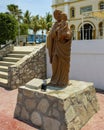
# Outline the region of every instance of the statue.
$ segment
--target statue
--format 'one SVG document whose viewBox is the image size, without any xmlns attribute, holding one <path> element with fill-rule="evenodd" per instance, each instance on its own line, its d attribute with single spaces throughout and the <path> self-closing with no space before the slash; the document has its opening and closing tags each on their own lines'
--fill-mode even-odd
<svg viewBox="0 0 104 130">
<path fill-rule="evenodd" d="M 54 13 L 54 17 L 56 20 L 56 21 L 50 31 L 47 37 L 47 46 L 49 54 L 50 62 L 52 65 L 52 75 L 51 80 L 49 84 L 53 86 L 62 87 L 66 87 L 68 85 L 69 81 L 69 75 L 68 77 L 69 73 L 70 61 L 71 45 L 72 35 L 71 31 L 68 26 L 67 19 L 67 15 L 61 11 L 59 10 L 55 10 Z"/>
</svg>

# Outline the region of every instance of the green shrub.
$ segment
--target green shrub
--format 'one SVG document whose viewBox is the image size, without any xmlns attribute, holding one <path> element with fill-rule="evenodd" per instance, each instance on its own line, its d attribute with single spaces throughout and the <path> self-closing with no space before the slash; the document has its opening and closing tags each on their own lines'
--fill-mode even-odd
<svg viewBox="0 0 104 130">
<path fill-rule="evenodd" d="M 0 13 L 0 45 L 3 44 L 7 43 L 6 42 L 6 41 L 11 40 L 15 40 L 16 36 L 18 33 L 18 22 L 17 21 L 12 15 L 4 13 Z"/>
</svg>

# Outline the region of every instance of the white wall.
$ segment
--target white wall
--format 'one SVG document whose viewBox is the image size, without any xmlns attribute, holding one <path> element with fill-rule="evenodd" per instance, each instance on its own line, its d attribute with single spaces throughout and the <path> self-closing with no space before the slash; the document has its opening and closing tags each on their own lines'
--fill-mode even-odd
<svg viewBox="0 0 104 130">
<path fill-rule="evenodd" d="M 71 64 L 70 73 L 69 75 L 71 80 L 79 80 L 83 81 L 94 82 L 94 86 L 97 88 L 103 89 L 104 91 L 104 39 L 102 40 L 92 40 L 72 41 L 72 45 L 71 60 Z M 48 78 L 51 77 L 52 72 L 50 63 L 49 62 L 48 53 L 47 55 L 47 76 Z"/>
</svg>

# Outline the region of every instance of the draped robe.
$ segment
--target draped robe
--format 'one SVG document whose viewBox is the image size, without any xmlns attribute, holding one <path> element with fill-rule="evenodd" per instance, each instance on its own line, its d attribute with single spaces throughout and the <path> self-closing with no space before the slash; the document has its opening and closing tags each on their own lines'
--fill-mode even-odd
<svg viewBox="0 0 104 130">
<path fill-rule="evenodd" d="M 54 86 L 63 87 L 67 86 L 68 84 L 69 79 L 68 74 L 69 76 L 70 60 L 71 46 L 71 42 L 72 36 L 71 32 L 69 28 L 65 29 L 62 30 L 63 26 L 62 27 L 61 23 L 56 22 L 53 26 L 47 37 L 47 46 L 49 54 L 50 62 L 52 65 L 52 75 L 50 84 Z M 60 38 L 57 36 L 60 35 Z M 61 32 L 60 30 L 61 28 Z"/>
</svg>

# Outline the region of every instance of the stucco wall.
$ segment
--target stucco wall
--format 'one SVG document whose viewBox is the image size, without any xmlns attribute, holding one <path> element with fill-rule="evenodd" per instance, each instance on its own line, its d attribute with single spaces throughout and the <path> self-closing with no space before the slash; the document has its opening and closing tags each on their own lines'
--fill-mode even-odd
<svg viewBox="0 0 104 130">
<path fill-rule="evenodd" d="M 77 40 L 72 42 L 72 46 L 71 59 L 70 78 L 72 80 L 79 80 L 83 81 L 94 82 L 94 86 L 97 88 L 103 89 L 104 91 L 104 39 L 102 40 L 87 40 L 77 41 Z M 51 77 L 51 66 L 49 62 L 48 55 L 47 53 L 47 77 Z"/>
</svg>

